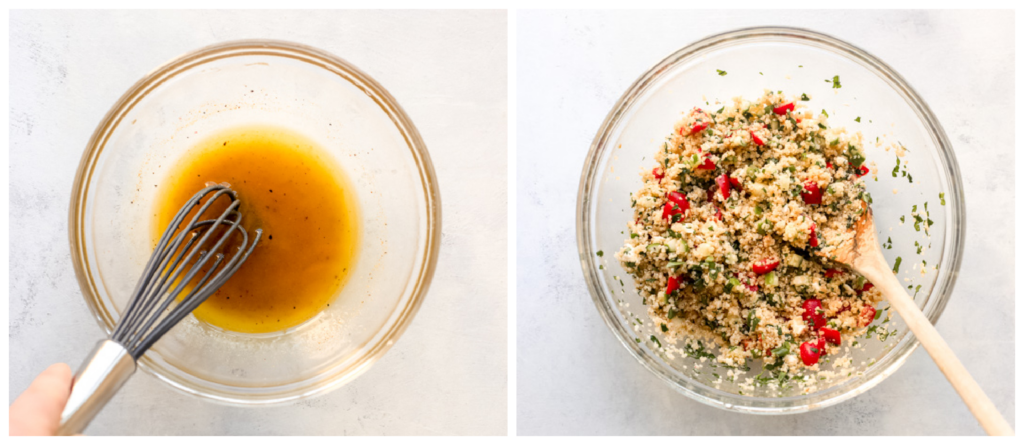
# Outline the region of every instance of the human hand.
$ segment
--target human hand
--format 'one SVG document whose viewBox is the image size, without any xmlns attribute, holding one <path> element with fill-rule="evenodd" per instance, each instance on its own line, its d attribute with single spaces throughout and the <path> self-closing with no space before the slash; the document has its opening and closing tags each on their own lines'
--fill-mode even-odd
<svg viewBox="0 0 1024 445">
<path fill-rule="evenodd" d="M 62 362 L 51 366 L 41 373 L 19 397 L 11 404 L 9 414 L 9 434 L 13 436 L 31 435 L 36 436 L 51 436 L 55 434 L 60 424 L 61 414 L 70 396 L 73 379 L 70 367 Z"/>
</svg>

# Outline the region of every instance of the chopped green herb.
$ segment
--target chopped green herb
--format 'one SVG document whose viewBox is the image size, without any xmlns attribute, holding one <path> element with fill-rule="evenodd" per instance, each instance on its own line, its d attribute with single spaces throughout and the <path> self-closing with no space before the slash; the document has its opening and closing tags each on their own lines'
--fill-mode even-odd
<svg viewBox="0 0 1024 445">
<path fill-rule="evenodd" d="M 898 256 L 895 261 L 893 269 L 894 274 L 899 272 L 899 268 L 902 260 L 902 258 Z"/>
<path fill-rule="evenodd" d="M 939 193 L 939 196 L 941 204 L 942 205 L 944 206 L 946 203 L 944 196 L 944 193 Z"/>
<path fill-rule="evenodd" d="M 806 94 L 802 94 L 801 96 L 801 100 L 804 101 L 809 101 L 810 99 Z"/>
<path fill-rule="evenodd" d="M 603 257 L 603 250 L 599 250 L 596 254 L 598 255 L 596 256 Z"/>
<path fill-rule="evenodd" d="M 659 340 L 653 335 L 652 334 L 650 338 L 652 342 L 656 343 L 659 348 L 663 347 L 662 346 Z"/>
<path fill-rule="evenodd" d="M 667 332 L 668 330 L 668 328 L 666 324 L 665 323 L 661 323 L 660 327 L 661 327 L 662 332 Z"/>
<path fill-rule="evenodd" d="M 822 113 L 826 118 L 830 117 L 826 110 L 824 109 L 822 109 Z"/>
<path fill-rule="evenodd" d="M 727 72 L 719 69 L 720 70 L 716 70 L 719 76 L 724 76 L 728 73 Z"/>
<path fill-rule="evenodd" d="M 841 85 L 839 75 L 835 75 L 832 80 L 833 88 L 836 89 L 841 88 Z"/>
<path fill-rule="evenodd" d="M 859 122 L 861 122 L 861 118 L 858 116 L 859 117 L 855 118 L 855 122 L 861 123 Z"/>
</svg>

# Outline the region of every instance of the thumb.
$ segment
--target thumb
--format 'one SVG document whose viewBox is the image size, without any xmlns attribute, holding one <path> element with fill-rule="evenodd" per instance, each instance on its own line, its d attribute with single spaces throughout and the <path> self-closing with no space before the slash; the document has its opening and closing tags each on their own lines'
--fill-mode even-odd
<svg viewBox="0 0 1024 445">
<path fill-rule="evenodd" d="M 63 363 L 58 363 L 51 366 L 41 373 L 21 395 L 10 405 L 9 422 L 9 435 L 54 435 L 59 427 L 60 417 L 70 395 L 72 384 L 72 372 L 68 365 Z"/>
</svg>

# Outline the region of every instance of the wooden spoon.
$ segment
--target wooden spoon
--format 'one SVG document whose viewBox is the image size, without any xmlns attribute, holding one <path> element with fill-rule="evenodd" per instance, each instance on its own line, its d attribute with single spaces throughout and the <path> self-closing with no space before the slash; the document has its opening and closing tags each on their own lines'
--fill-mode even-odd
<svg viewBox="0 0 1024 445">
<path fill-rule="evenodd" d="M 896 310 L 961 397 L 988 435 L 1014 435 L 1014 431 L 957 358 L 949 347 L 904 289 L 883 256 L 877 239 L 871 209 L 864 203 L 865 211 L 854 227 L 854 231 L 835 248 L 819 254 L 848 266 L 865 277 L 878 288 Z"/>
</svg>

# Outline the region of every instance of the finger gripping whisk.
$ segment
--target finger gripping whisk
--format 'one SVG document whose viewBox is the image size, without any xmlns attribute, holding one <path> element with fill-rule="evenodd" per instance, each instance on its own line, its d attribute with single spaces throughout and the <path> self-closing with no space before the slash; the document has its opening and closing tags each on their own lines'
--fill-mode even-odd
<svg viewBox="0 0 1024 445">
<path fill-rule="evenodd" d="M 242 216 L 239 212 L 240 201 L 236 192 L 225 185 L 211 185 L 198 192 L 179 210 L 161 237 L 140 278 L 122 315 L 109 339 L 100 341 L 76 373 L 71 395 L 62 414 L 59 435 L 79 434 L 134 372 L 137 360 L 160 338 L 222 286 L 242 265 L 251 254 L 262 235 L 262 229 L 256 229 L 252 240 L 242 224 Z M 216 212 L 223 205 L 223 211 Z"/>
</svg>

